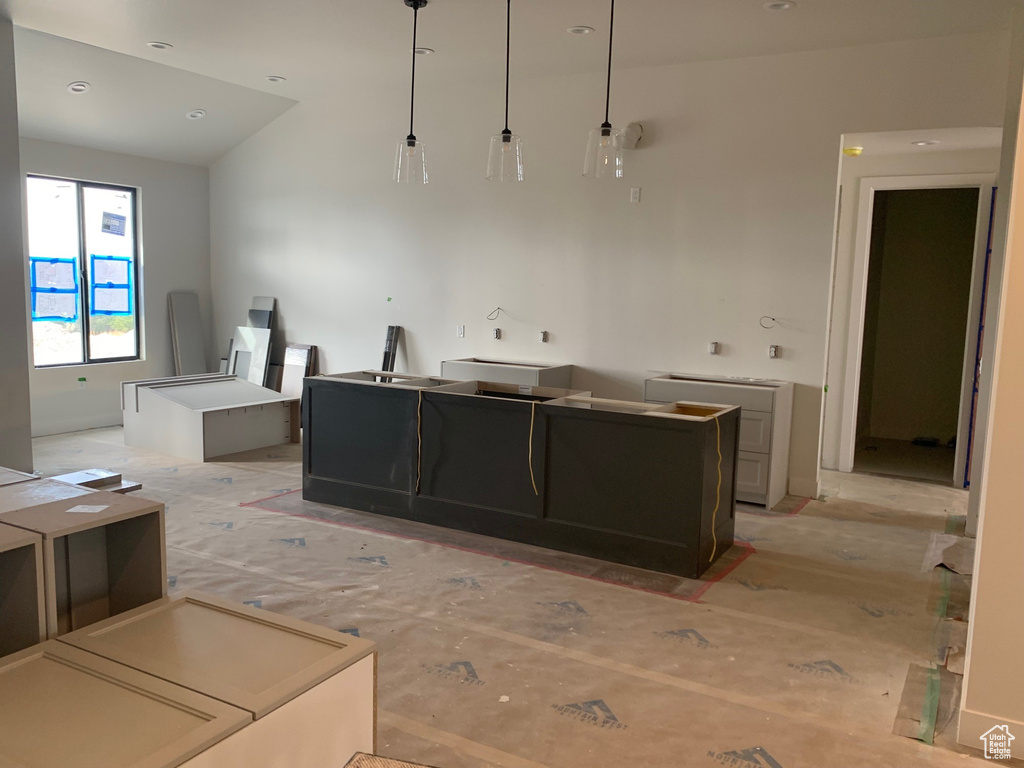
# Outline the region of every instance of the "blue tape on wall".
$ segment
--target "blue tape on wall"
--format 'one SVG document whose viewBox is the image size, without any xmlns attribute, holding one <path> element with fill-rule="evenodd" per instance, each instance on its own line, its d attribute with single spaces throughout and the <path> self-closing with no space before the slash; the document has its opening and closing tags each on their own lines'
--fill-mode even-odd
<svg viewBox="0 0 1024 768">
<path fill-rule="evenodd" d="M 90 316 L 122 316 L 134 314 L 133 267 L 131 257 L 104 256 L 92 254 L 90 258 Z"/>
<path fill-rule="evenodd" d="M 32 321 L 78 322 L 79 294 L 77 259 L 71 258 L 30 258 L 30 288 Z"/>
</svg>

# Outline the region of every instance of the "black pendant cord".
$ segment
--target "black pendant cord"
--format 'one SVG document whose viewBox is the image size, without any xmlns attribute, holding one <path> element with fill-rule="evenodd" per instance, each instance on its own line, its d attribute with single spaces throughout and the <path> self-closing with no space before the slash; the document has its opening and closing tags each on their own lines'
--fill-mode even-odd
<svg viewBox="0 0 1024 768">
<path fill-rule="evenodd" d="M 609 47 L 607 76 L 606 93 L 606 105 L 605 120 L 602 125 L 602 129 L 610 129 L 611 125 L 609 121 L 610 99 L 610 94 L 612 67 L 612 51 L 614 27 L 615 4 L 615 0 L 611 0 L 611 5 L 609 35 Z"/>
<path fill-rule="evenodd" d="M 414 24 L 412 54 L 411 102 L 410 111 L 410 130 L 406 141 L 411 143 L 417 141 L 414 132 L 415 89 L 417 33 L 419 2 L 413 3 L 414 17 Z"/>
<path fill-rule="evenodd" d="M 506 61 L 505 94 L 505 125 L 502 134 L 507 142 L 511 134 L 508 117 L 509 113 L 509 82 L 510 60 L 510 28 L 511 6 L 511 0 L 507 0 L 506 35 Z"/>
</svg>

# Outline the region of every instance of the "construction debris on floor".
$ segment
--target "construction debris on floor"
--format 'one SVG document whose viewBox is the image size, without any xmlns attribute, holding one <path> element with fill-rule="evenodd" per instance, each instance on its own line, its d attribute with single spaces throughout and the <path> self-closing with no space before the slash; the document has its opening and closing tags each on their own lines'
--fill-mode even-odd
<svg viewBox="0 0 1024 768">
<path fill-rule="evenodd" d="M 926 562 L 938 536 L 960 534 L 967 496 L 951 489 L 872 477 L 826 475 L 823 500 L 787 500 L 779 511 L 740 506 L 735 551 L 696 582 L 494 539 L 302 501 L 300 446 L 282 445 L 201 464 L 124 446 L 120 428 L 36 439 L 36 469 L 47 475 L 98 464 L 142 480 L 149 496 L 166 503 L 169 589 L 197 589 L 373 640 L 379 648 L 379 748 L 382 756 L 444 768 L 569 768 L 614 765 L 793 768 L 804 766 L 956 766 L 988 764 L 954 745 L 957 676 L 946 666 L 960 657 L 963 638 L 949 623 L 965 621 L 969 578 Z"/>
</svg>

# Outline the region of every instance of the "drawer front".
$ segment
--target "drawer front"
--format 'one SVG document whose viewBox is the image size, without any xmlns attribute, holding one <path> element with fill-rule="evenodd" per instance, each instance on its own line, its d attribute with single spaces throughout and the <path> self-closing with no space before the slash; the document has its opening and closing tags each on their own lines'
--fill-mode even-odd
<svg viewBox="0 0 1024 768">
<path fill-rule="evenodd" d="M 743 409 L 741 413 L 741 421 L 739 435 L 739 451 L 766 454 L 770 452 L 772 417 L 771 413 L 762 412 Z"/>
<path fill-rule="evenodd" d="M 737 496 L 759 496 L 763 498 L 767 491 L 769 472 L 769 457 L 765 454 L 751 453 L 741 450 L 738 457 L 737 472 Z"/>
<path fill-rule="evenodd" d="M 680 400 L 741 406 L 745 410 L 769 412 L 773 411 L 774 395 L 774 388 L 745 385 L 677 379 L 651 378 L 645 382 L 645 400 L 652 402 L 672 402 Z"/>
</svg>

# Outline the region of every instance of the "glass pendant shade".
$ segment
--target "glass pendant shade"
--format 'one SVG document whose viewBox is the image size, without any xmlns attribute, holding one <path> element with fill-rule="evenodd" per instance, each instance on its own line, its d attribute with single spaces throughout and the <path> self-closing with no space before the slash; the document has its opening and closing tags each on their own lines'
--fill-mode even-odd
<svg viewBox="0 0 1024 768">
<path fill-rule="evenodd" d="M 622 131 L 603 126 L 590 131 L 587 147 L 583 175 L 588 178 L 605 179 L 623 178 L 623 143 L 624 139 Z"/>
<path fill-rule="evenodd" d="M 522 143 L 521 138 L 515 134 L 497 134 L 491 138 L 487 170 L 487 176 L 488 180 L 519 182 L 523 181 L 523 166 Z"/>
<path fill-rule="evenodd" d="M 424 144 L 420 141 L 407 139 L 399 142 L 397 147 L 394 178 L 397 183 L 422 184 L 429 183 Z"/>
</svg>

